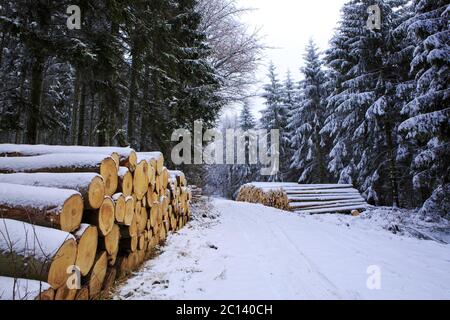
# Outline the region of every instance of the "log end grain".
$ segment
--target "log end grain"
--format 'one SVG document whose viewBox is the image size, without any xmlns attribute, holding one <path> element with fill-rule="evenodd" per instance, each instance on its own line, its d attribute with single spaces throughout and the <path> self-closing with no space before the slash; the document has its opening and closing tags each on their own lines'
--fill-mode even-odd
<svg viewBox="0 0 450 320">
<path fill-rule="evenodd" d="M 123 223 L 125 218 L 126 210 L 126 199 L 124 195 L 122 194 L 118 194 L 113 197 L 115 202 L 115 220 L 119 223 Z"/>
<path fill-rule="evenodd" d="M 55 299 L 55 290 L 52 288 L 50 288 L 40 293 L 35 299 L 36 300 L 38 300 L 51 301 Z"/>
<path fill-rule="evenodd" d="M 92 269 L 88 277 L 88 283 L 89 295 L 90 299 L 94 299 L 100 294 L 103 282 L 106 274 L 107 268 L 107 253 L 104 251 L 97 254 L 96 260 Z"/>
<path fill-rule="evenodd" d="M 118 225 L 114 224 L 112 229 L 110 233 L 104 237 L 103 241 L 104 247 L 108 254 L 111 255 L 118 251 L 119 242 L 120 238 L 120 229 Z"/>
<path fill-rule="evenodd" d="M 60 221 L 61 230 L 69 232 L 75 231 L 79 227 L 81 223 L 83 212 L 83 200 L 80 194 L 74 194 L 64 202 L 63 208 L 59 217 Z"/>
<path fill-rule="evenodd" d="M 100 233 L 104 236 L 108 235 L 112 230 L 114 225 L 115 219 L 115 204 L 113 200 L 109 197 L 105 197 L 103 202 L 99 210 L 99 218 L 98 225 Z"/>
<path fill-rule="evenodd" d="M 118 170 L 116 165 L 116 161 L 112 158 L 106 158 L 101 162 L 100 169 L 100 174 L 103 178 L 105 183 L 105 191 L 106 195 L 110 196 L 114 194 L 116 192 L 118 184 Z"/>
<path fill-rule="evenodd" d="M 123 223 L 128 226 L 130 226 L 135 215 L 135 202 L 133 198 L 131 197 L 127 197 L 125 201 L 126 201 L 125 215 L 124 216 Z"/>
<path fill-rule="evenodd" d="M 140 200 L 144 197 L 147 192 L 149 184 L 148 174 L 149 166 L 147 161 L 143 160 L 144 161 L 139 162 L 134 173 L 134 177 L 133 184 L 134 191 L 138 200 Z"/>
<path fill-rule="evenodd" d="M 88 274 L 95 260 L 97 248 L 98 240 L 98 229 L 94 226 L 89 226 L 83 233 L 78 241 L 78 249 L 76 261 L 76 265 L 80 270 L 81 274 L 84 276 Z"/>
<path fill-rule="evenodd" d="M 48 283 L 55 289 L 65 285 L 67 279 L 69 275 L 67 269 L 75 263 L 77 254 L 77 245 L 75 240 L 71 239 L 64 242 L 54 257 L 51 264 L 48 275 Z"/>
<path fill-rule="evenodd" d="M 99 175 L 92 180 L 89 186 L 88 191 L 88 197 L 89 203 L 92 209 L 98 209 L 102 205 L 105 194 L 105 184 L 103 180 Z"/>
<path fill-rule="evenodd" d="M 83 301 L 89 300 L 89 290 L 88 286 L 84 286 L 79 290 L 78 291 L 75 297 L 75 300 L 85 300 Z"/>
<path fill-rule="evenodd" d="M 75 289 L 70 289 L 66 286 L 68 285 L 63 285 L 63 286 L 57 289 L 55 294 L 54 296 L 54 300 L 60 301 L 67 300 L 75 300 L 75 298 L 77 294 L 77 290 Z"/>
<path fill-rule="evenodd" d="M 128 171 L 123 177 L 121 183 L 122 192 L 125 196 L 129 196 L 132 194 L 133 190 L 133 177 L 132 173 Z"/>
</svg>

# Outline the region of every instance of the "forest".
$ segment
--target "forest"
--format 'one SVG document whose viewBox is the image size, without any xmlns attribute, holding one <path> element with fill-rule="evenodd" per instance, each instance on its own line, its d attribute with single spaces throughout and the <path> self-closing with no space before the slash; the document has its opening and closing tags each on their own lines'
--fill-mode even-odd
<svg viewBox="0 0 450 320">
<path fill-rule="evenodd" d="M 281 172 L 265 179 L 259 176 L 257 168 L 247 165 L 220 167 L 210 174 L 211 189 L 228 197 L 234 197 L 241 184 L 253 181 L 275 181 L 309 183 L 333 183 L 354 184 L 371 205 L 417 208 L 427 217 L 439 216 L 448 217 L 450 210 L 450 164 L 449 51 L 449 22 L 450 12 L 447 1 L 430 0 L 404 1 L 400 0 L 353 0 L 347 2 L 341 10 L 341 19 L 326 51 L 321 53 L 312 39 L 305 49 L 301 71 L 302 79 L 296 82 L 288 72 L 284 80 L 280 78 L 274 65 L 269 66 L 268 81 L 263 90 L 265 104 L 260 121 L 254 118 L 249 105 L 245 104 L 238 116 L 226 118 L 222 128 L 278 128 L 282 131 L 279 145 Z M 367 26 L 367 8 L 376 3 L 381 11 L 382 24 L 379 29 L 369 30 Z"/>
<path fill-rule="evenodd" d="M 126 1 L 114 0 L 48 1 L 44 0 L 12 1 L 1 0 L 0 5 L 0 80 L 0 130 L 1 142 L 88 145 L 107 146 L 111 145 L 130 146 L 137 149 L 170 151 L 170 135 L 174 129 L 192 127 L 194 120 L 200 119 L 209 127 L 213 127 L 224 104 L 241 99 L 247 85 L 252 81 L 251 74 L 256 65 L 261 48 L 256 33 L 249 30 L 238 20 L 239 14 L 247 9 L 238 8 L 234 0 L 199 1 L 195 0 L 144 0 Z M 68 7 L 75 4 L 81 9 L 81 29 L 69 29 L 66 25 Z"/>
<path fill-rule="evenodd" d="M 138 151 L 161 150 L 170 163 L 171 133 L 180 128 L 191 130 L 195 120 L 202 120 L 205 128 L 280 129 L 280 173 L 270 177 L 260 177 L 257 165 L 186 166 L 182 168 L 194 183 L 213 193 L 232 198 L 241 184 L 251 181 L 298 181 L 302 183 L 352 183 L 371 204 L 405 207 L 421 207 L 424 213 L 446 215 L 450 211 L 449 134 L 449 7 L 444 0 L 349 0 L 341 10 L 341 19 L 326 51 L 321 53 L 312 39 L 304 52 L 300 79 L 293 79 L 290 74 L 281 80 L 275 65 L 269 66 L 268 79 L 262 94 L 266 102 L 260 119 L 255 116 L 247 99 L 255 82 L 254 75 L 265 47 L 257 30 L 252 30 L 238 19 L 248 8 L 241 8 L 236 0 L 104 0 L 55 1 L 39 0 L 12 1 L 0 0 L 0 139 L 2 143 L 52 144 L 98 146 L 130 146 Z M 381 10 L 382 23 L 379 29 L 367 29 L 367 8 L 375 3 Z M 81 29 L 67 29 L 67 8 L 74 4 L 80 7 Z M 222 111 L 231 104 L 243 104 L 239 117 L 221 119 Z"/>
</svg>

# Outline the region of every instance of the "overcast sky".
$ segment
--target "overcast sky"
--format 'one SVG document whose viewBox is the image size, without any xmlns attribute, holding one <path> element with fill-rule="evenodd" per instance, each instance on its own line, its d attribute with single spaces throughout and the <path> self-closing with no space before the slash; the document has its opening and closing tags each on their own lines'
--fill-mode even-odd
<svg viewBox="0 0 450 320">
<path fill-rule="evenodd" d="M 299 69 L 302 64 L 302 56 L 306 45 L 312 36 L 321 50 L 325 50 L 339 19 L 341 6 L 349 0 L 239 0 L 242 7 L 256 8 L 242 17 L 243 21 L 253 27 L 261 28 L 261 34 L 266 45 L 275 48 L 266 50 L 264 62 L 257 74 L 258 78 L 261 82 L 259 90 L 267 80 L 266 75 L 269 62 L 273 61 L 277 68 L 280 79 L 284 78 L 289 68 L 296 82 L 300 77 Z M 263 99 L 251 99 L 255 115 L 259 117 L 258 110 L 262 108 Z"/>
</svg>

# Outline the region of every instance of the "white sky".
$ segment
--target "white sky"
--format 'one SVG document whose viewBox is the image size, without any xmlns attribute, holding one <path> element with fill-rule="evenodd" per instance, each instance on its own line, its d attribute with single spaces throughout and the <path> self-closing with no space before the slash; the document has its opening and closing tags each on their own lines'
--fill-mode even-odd
<svg viewBox="0 0 450 320">
<path fill-rule="evenodd" d="M 321 50 L 325 50 L 340 17 L 340 9 L 347 0 L 239 0 L 240 6 L 255 9 L 242 17 L 242 21 L 254 28 L 261 28 L 261 34 L 264 38 L 264 44 L 274 49 L 266 49 L 264 61 L 257 73 L 258 80 L 260 80 L 259 91 L 267 79 L 266 75 L 269 63 L 273 61 L 277 69 L 280 80 L 284 80 L 287 71 L 289 68 L 295 81 L 299 81 L 303 52 L 311 36 Z M 259 111 L 262 107 L 263 100 L 256 98 L 251 100 L 255 116 L 259 117 Z"/>
</svg>

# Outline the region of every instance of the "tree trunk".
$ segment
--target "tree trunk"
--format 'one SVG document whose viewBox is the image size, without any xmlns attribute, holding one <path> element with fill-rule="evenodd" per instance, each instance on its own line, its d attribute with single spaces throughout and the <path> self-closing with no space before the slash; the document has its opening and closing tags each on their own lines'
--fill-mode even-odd
<svg viewBox="0 0 450 320">
<path fill-rule="evenodd" d="M 143 90 L 143 99 L 142 97 L 143 105 L 141 108 L 140 121 L 140 151 L 143 151 L 147 149 L 147 141 L 149 121 L 148 117 L 150 106 L 149 96 L 150 86 L 150 79 L 149 81 L 150 74 L 149 67 L 145 65 L 145 70 Z"/>
<path fill-rule="evenodd" d="M 81 79 L 80 70 L 77 68 L 75 79 L 74 97 L 73 101 L 72 110 L 72 124 L 71 137 L 72 145 L 76 145 L 79 143 L 77 142 L 78 136 L 78 124 L 80 101 L 80 95 Z"/>
<path fill-rule="evenodd" d="M 82 85 L 80 101 L 79 108 L 79 113 L 78 132 L 78 136 L 77 140 L 79 146 L 84 145 L 84 133 L 85 119 L 86 99 L 86 85 L 84 82 Z"/>
<path fill-rule="evenodd" d="M 395 155 L 394 150 L 394 144 L 392 138 L 392 134 L 391 123 L 387 120 L 385 124 L 386 138 L 387 146 L 388 150 L 389 172 L 391 188 L 392 198 L 392 202 L 394 207 L 399 207 L 398 185 L 397 176 L 398 178 L 397 172 L 397 168 Z"/>
<path fill-rule="evenodd" d="M 109 113 L 108 108 L 104 105 L 106 105 L 106 97 L 105 99 L 106 94 L 106 93 L 102 95 L 102 99 L 100 107 L 99 115 L 98 134 L 98 145 L 101 146 L 106 146 L 107 144 L 107 128 L 109 124 L 108 121 L 109 117 Z"/>
<path fill-rule="evenodd" d="M 90 114 L 89 133 L 89 141 L 88 145 L 91 146 L 94 144 L 95 135 L 94 131 L 95 109 L 95 93 L 91 91 L 91 95 Z"/>
<path fill-rule="evenodd" d="M 128 109 L 128 122 L 127 126 L 128 140 L 132 147 L 136 147 L 137 141 L 136 143 L 135 128 L 136 119 L 135 104 L 135 99 L 137 95 L 137 82 L 138 70 L 140 67 L 140 59 L 138 51 L 138 41 L 142 41 L 135 39 L 133 42 L 132 55 L 132 59 L 130 79 L 130 87 Z"/>
<path fill-rule="evenodd" d="M 15 138 L 15 142 L 16 144 L 21 142 L 20 139 L 22 131 L 22 125 L 21 120 L 23 108 L 23 106 L 25 103 L 25 97 L 24 93 L 25 89 L 25 83 L 27 75 L 27 65 L 26 63 L 22 63 L 21 74 L 20 84 L 19 95 L 20 102 L 19 102 L 17 111 L 19 116 L 19 118 L 16 130 Z"/>
<path fill-rule="evenodd" d="M 31 94 L 30 109 L 28 113 L 27 125 L 26 126 L 27 131 L 26 136 L 27 143 L 32 144 L 37 144 L 38 128 L 40 120 L 42 87 L 43 83 L 44 69 L 45 57 L 42 55 L 37 55 L 33 64 L 32 69 L 31 90 Z"/>
</svg>

